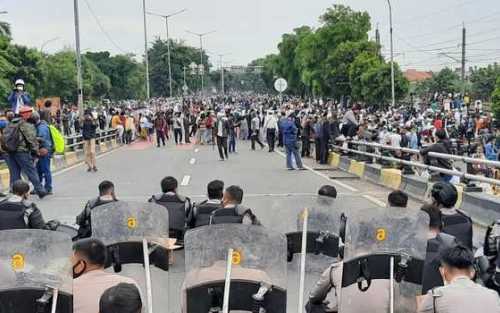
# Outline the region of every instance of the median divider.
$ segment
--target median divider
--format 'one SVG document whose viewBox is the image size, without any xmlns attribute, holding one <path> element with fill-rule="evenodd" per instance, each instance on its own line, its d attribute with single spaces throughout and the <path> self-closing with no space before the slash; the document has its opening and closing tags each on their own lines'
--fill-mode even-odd
<svg viewBox="0 0 500 313">
<path fill-rule="evenodd" d="M 410 196 L 418 199 L 422 199 L 426 196 L 429 189 L 429 184 L 426 178 L 422 178 L 416 175 L 402 175 L 401 184 L 400 189 L 406 193 Z"/>
<path fill-rule="evenodd" d="M 329 160 L 330 158 L 330 163 L 329 163 L 332 167 L 337 168 L 339 167 L 340 161 L 340 154 L 333 152 L 330 154 Z"/>
<path fill-rule="evenodd" d="M 401 170 L 389 168 L 385 168 L 381 170 L 380 181 L 380 183 L 386 187 L 393 189 L 400 189 L 401 183 Z"/>
<path fill-rule="evenodd" d="M 351 164 L 351 160 L 346 156 L 341 156 L 340 158 L 340 162 L 338 167 L 342 170 L 347 171 L 349 170 Z"/>
<path fill-rule="evenodd" d="M 351 163 L 348 172 L 355 175 L 359 177 L 363 177 L 365 169 L 365 163 L 363 162 L 358 161 L 354 160 L 351 160 Z"/>
</svg>

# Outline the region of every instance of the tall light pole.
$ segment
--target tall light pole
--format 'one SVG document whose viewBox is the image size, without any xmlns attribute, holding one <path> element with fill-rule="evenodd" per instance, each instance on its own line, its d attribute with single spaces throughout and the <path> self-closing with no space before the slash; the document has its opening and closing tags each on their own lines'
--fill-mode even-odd
<svg viewBox="0 0 500 313">
<path fill-rule="evenodd" d="M 189 31 L 186 31 L 189 33 L 195 35 L 199 37 L 200 45 L 200 65 L 201 87 L 201 93 L 203 92 L 204 84 L 203 57 L 203 45 L 202 38 L 207 35 L 212 33 L 216 32 L 215 30 L 213 31 L 202 33 L 197 33 Z"/>
<path fill-rule="evenodd" d="M 146 99 L 149 100 L 150 96 L 150 91 L 149 70 L 148 50 L 147 33 L 147 29 L 146 8 L 146 0 L 143 0 L 143 10 L 144 30 L 144 34 L 145 54 L 145 74 L 146 94 Z"/>
<path fill-rule="evenodd" d="M 79 13 L 78 0 L 74 0 L 74 13 L 75 31 L 76 53 L 77 77 L 78 109 L 80 113 L 80 116 L 83 116 L 83 110 L 84 112 L 83 103 L 83 82 L 81 66 L 81 58 L 80 43 L 79 20 Z"/>
<path fill-rule="evenodd" d="M 186 9 L 182 9 L 182 10 L 176 12 L 168 15 L 162 15 L 150 12 L 147 12 L 147 14 L 164 18 L 165 19 L 167 38 L 167 47 L 168 61 L 169 81 L 169 96 L 172 97 L 172 80 L 171 59 L 170 47 L 169 32 L 169 28 L 168 19 L 174 16 L 182 13 L 186 11 Z"/>
<path fill-rule="evenodd" d="M 391 85 L 392 103 L 393 108 L 395 105 L 395 82 L 394 63 L 393 42 L 393 34 L 392 13 L 392 8 L 390 0 L 387 0 L 388 5 L 389 9 L 390 29 L 390 43 L 391 63 Z"/>
<path fill-rule="evenodd" d="M 229 55 L 229 53 L 225 53 L 227 54 L 218 54 L 219 58 L 220 58 L 220 62 L 221 78 L 221 92 L 223 96 L 225 93 L 224 73 L 224 68 L 223 57 L 227 55 Z"/>
</svg>

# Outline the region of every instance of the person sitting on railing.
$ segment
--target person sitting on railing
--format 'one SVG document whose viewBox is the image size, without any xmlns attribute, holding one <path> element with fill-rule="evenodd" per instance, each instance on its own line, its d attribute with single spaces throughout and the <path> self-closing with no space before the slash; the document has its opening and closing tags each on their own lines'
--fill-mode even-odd
<svg viewBox="0 0 500 313">
<path fill-rule="evenodd" d="M 437 142 L 427 147 L 421 149 L 420 153 L 424 158 L 424 162 L 425 164 L 449 170 L 453 170 L 452 161 L 449 159 L 432 157 L 427 155 L 429 152 L 433 152 L 445 154 L 452 154 L 451 150 L 451 146 L 446 133 L 444 129 L 438 129 L 435 134 L 438 140 Z M 440 173 L 440 180 L 448 182 L 452 179 L 452 175 Z"/>
</svg>

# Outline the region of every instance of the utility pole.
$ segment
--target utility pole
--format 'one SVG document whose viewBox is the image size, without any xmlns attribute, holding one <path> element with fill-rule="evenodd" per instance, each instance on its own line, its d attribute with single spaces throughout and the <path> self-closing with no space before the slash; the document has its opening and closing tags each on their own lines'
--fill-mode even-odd
<svg viewBox="0 0 500 313">
<path fill-rule="evenodd" d="M 466 31 L 465 24 L 463 24 L 462 35 L 462 51 L 461 70 L 462 90 L 462 99 L 465 95 L 466 85 L 465 76 L 466 56 Z"/>
<path fill-rule="evenodd" d="M 378 22 L 377 25 L 377 27 L 375 33 L 375 42 L 376 40 L 377 48 L 380 55 L 381 42 L 380 39 L 380 34 L 378 26 Z"/>
<path fill-rule="evenodd" d="M 395 90 L 394 63 L 393 42 L 393 34 L 392 13 L 392 9 L 390 0 L 387 0 L 388 5 L 389 9 L 390 27 L 390 44 L 391 64 L 391 85 L 392 103 L 393 108 L 395 105 Z"/>
<path fill-rule="evenodd" d="M 84 109 L 83 96 L 83 84 L 81 64 L 80 40 L 79 23 L 79 13 L 78 0 L 74 0 L 74 12 L 75 34 L 76 55 L 77 77 L 77 85 L 78 103 L 77 103 L 80 116 L 83 116 Z"/>
<path fill-rule="evenodd" d="M 186 9 L 182 9 L 182 10 L 176 12 L 168 15 L 162 15 L 150 12 L 147 12 L 147 14 L 157 16 L 165 19 L 166 30 L 167 38 L 167 50 L 169 78 L 169 96 L 171 97 L 173 96 L 172 87 L 172 77 L 171 60 L 170 43 L 169 30 L 169 26 L 168 22 L 169 18 L 182 13 L 186 11 Z"/>
<path fill-rule="evenodd" d="M 149 65 L 148 52 L 147 31 L 146 9 L 146 0 L 143 0 L 143 11 L 144 29 L 145 59 L 145 74 L 146 94 L 146 99 L 149 100 L 150 96 L 150 91 L 149 70 Z"/>
</svg>

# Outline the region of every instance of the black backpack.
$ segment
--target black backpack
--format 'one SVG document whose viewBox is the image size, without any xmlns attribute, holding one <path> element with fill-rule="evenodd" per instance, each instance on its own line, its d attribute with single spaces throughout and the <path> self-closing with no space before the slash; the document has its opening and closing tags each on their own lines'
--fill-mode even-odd
<svg viewBox="0 0 500 313">
<path fill-rule="evenodd" d="M 1 144 L 2 149 L 7 152 L 16 152 L 18 147 L 20 143 L 20 135 L 22 135 L 22 133 L 20 129 L 20 123 L 9 123 L 7 127 L 4 129 Z"/>
</svg>

